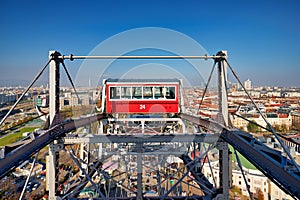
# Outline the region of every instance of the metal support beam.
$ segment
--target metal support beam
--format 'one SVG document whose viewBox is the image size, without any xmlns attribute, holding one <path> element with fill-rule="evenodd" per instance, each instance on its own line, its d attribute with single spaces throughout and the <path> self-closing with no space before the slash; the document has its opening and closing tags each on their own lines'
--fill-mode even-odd
<svg viewBox="0 0 300 200">
<path fill-rule="evenodd" d="M 140 55 L 134 56 L 124 56 L 119 55 L 115 56 L 116 55 L 99 56 L 95 55 L 96 56 L 75 56 L 71 54 L 72 55 L 67 56 L 63 55 L 58 57 L 58 58 L 63 59 L 68 59 L 72 60 L 77 59 L 206 59 L 204 60 L 211 59 L 215 59 L 226 58 L 222 55 L 218 55 L 214 56 L 205 55 L 201 56 L 195 55 L 175 56 L 156 56 L 158 55 L 150 56 L 138 56 Z"/>
<path fill-rule="evenodd" d="M 193 133 L 179 134 L 147 134 L 143 135 L 141 134 L 137 136 L 136 134 L 126 134 L 128 133 L 120 134 L 102 134 L 104 135 L 90 134 L 82 136 L 76 133 L 73 135 L 70 134 L 63 138 L 62 139 L 67 146 L 67 144 L 86 143 L 90 143 L 88 144 L 95 143 L 143 143 L 167 142 L 165 143 L 172 142 L 193 142 L 200 143 L 198 142 L 210 143 L 214 143 L 220 140 L 220 136 L 218 133 L 211 134 L 203 133 L 191 134 Z"/>
<path fill-rule="evenodd" d="M 217 147 L 219 150 L 219 162 L 220 166 L 219 171 L 219 175 L 220 179 L 219 183 L 222 193 L 221 195 L 218 195 L 218 199 L 229 199 L 229 191 L 230 187 L 229 174 L 230 174 L 229 169 L 229 157 L 228 144 L 224 141 L 217 143 Z"/>
<path fill-rule="evenodd" d="M 102 199 L 106 200 L 106 198 L 102 192 L 100 190 L 92 179 L 89 175 L 82 167 L 80 163 L 76 157 L 75 157 L 71 151 L 68 151 L 69 154 L 72 159 L 79 168 L 84 175 L 86 179 L 87 178 L 95 190 L 98 192 Z"/>
<path fill-rule="evenodd" d="M 49 156 L 47 156 L 46 161 L 47 161 L 46 166 L 47 170 L 45 171 L 47 172 L 46 177 L 47 181 L 46 182 L 46 189 L 48 189 L 49 193 L 49 200 L 53 200 L 58 199 L 57 192 L 58 182 L 57 175 L 59 170 L 57 160 L 58 162 L 59 152 L 63 147 L 63 144 L 57 144 L 56 141 L 49 144 Z"/>
<path fill-rule="evenodd" d="M 222 58 L 216 60 L 217 63 L 218 61 L 218 82 L 219 110 L 218 117 L 217 119 L 218 123 L 224 125 L 226 128 L 228 125 L 228 108 L 227 85 L 227 65 L 225 61 L 226 58 L 227 60 L 227 51 L 221 51 L 217 53 L 218 56 L 222 56 Z M 230 180 L 229 175 L 230 175 L 229 168 L 230 170 L 229 165 L 231 165 L 231 163 L 229 163 L 229 150 L 228 145 L 225 141 L 221 141 L 218 145 L 219 149 L 219 159 L 220 169 L 219 167 L 220 173 L 219 171 L 220 177 L 220 187 L 222 191 L 222 195 L 218 198 L 225 199 L 229 199 Z"/>
<path fill-rule="evenodd" d="M 227 87 L 227 65 L 224 59 L 219 59 L 218 61 L 217 59 L 218 65 L 218 89 L 219 109 L 219 115 L 217 121 L 221 124 L 226 126 L 227 128 L 228 124 L 228 106 Z M 226 57 L 227 59 L 227 51 L 221 51 L 217 53 L 217 55 L 221 55 Z"/>
<path fill-rule="evenodd" d="M 137 158 L 137 198 L 135 199 L 139 200 L 142 200 L 143 198 L 143 188 L 142 177 L 143 173 L 142 158 L 142 151 L 143 143 L 139 143 L 135 144 L 137 145 L 137 153 L 138 151 Z"/>
<path fill-rule="evenodd" d="M 49 107 L 50 125 L 52 126 L 58 123 L 59 123 L 59 115 L 58 117 L 59 111 L 59 97 L 60 75 L 60 71 L 59 67 L 60 63 L 58 59 L 58 57 L 61 54 L 55 51 L 50 51 L 49 54 L 49 58 L 52 59 L 50 63 L 49 76 L 49 83 L 50 87 L 49 94 Z"/>
<path fill-rule="evenodd" d="M 49 58 L 52 59 L 50 63 L 49 78 L 50 89 L 49 92 L 49 105 L 50 127 L 54 126 L 60 122 L 59 115 L 59 97 L 60 75 L 60 71 L 59 67 L 60 63 L 58 59 L 59 53 L 54 51 L 50 51 L 49 54 Z M 47 180 L 49 192 L 49 200 L 53 200 L 57 199 L 56 192 L 57 186 L 58 188 L 58 183 L 56 179 L 58 171 L 57 168 L 58 150 L 56 145 L 53 141 L 49 146 L 49 154 L 47 167 L 48 167 L 47 171 L 48 173 Z"/>
<path fill-rule="evenodd" d="M 82 168 L 85 169 L 86 172 L 89 173 L 89 169 L 88 165 L 90 161 L 90 144 L 88 143 L 81 143 L 80 146 L 80 159 L 84 161 L 86 163 L 88 164 L 86 164 L 82 163 Z M 82 173 L 81 175 L 83 175 Z"/>
</svg>

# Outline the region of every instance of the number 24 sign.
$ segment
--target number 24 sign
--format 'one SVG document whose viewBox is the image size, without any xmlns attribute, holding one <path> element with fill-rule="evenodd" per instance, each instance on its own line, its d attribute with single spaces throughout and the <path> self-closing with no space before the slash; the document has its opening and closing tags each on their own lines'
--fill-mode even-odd
<svg viewBox="0 0 300 200">
<path fill-rule="evenodd" d="M 145 104 L 140 104 L 139 110 L 140 109 L 141 110 L 145 110 L 146 108 Z"/>
</svg>

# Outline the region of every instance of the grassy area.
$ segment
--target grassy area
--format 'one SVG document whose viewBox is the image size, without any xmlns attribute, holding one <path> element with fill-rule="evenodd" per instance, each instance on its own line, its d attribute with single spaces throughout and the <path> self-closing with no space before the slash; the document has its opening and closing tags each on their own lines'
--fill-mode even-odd
<svg viewBox="0 0 300 200">
<path fill-rule="evenodd" d="M 258 169 L 252 164 L 243 156 L 238 152 L 237 153 L 238 155 L 241 163 L 243 167 L 245 167 L 249 169 L 256 169 L 254 170 Z M 229 145 L 229 148 L 232 153 L 232 160 L 236 162 L 237 162 L 236 156 L 235 156 L 233 147 Z"/>
<path fill-rule="evenodd" d="M 4 146 L 10 144 L 11 144 L 23 138 L 22 134 L 25 132 L 33 132 L 36 128 L 40 128 L 38 127 L 25 127 L 23 128 L 22 128 L 18 131 L 12 134 L 6 136 L 0 139 L 0 146 Z"/>
</svg>

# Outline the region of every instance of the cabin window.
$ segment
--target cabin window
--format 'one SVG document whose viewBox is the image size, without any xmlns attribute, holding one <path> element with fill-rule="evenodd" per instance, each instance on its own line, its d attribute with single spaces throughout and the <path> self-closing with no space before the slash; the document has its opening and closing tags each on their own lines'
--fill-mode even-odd
<svg viewBox="0 0 300 200">
<path fill-rule="evenodd" d="M 132 87 L 132 98 L 135 99 L 142 99 L 142 93 L 143 95 L 142 91 L 142 87 Z"/>
<path fill-rule="evenodd" d="M 110 87 L 110 99 L 120 99 L 120 87 Z"/>
<path fill-rule="evenodd" d="M 173 86 L 169 86 L 171 87 L 165 87 L 166 89 L 166 98 L 169 99 L 175 99 L 175 87 Z"/>
<path fill-rule="evenodd" d="M 164 96 L 164 87 L 158 86 L 156 87 L 154 87 L 154 93 L 153 91 L 154 95 L 155 100 L 156 99 L 160 99 L 164 98 L 165 94 Z"/>
<path fill-rule="evenodd" d="M 146 99 L 152 99 L 153 98 L 152 87 L 143 87 L 143 98 Z"/>
<path fill-rule="evenodd" d="M 121 87 L 121 98 L 124 99 L 131 99 L 132 97 L 131 96 L 131 92 L 132 88 L 130 87 Z"/>
</svg>

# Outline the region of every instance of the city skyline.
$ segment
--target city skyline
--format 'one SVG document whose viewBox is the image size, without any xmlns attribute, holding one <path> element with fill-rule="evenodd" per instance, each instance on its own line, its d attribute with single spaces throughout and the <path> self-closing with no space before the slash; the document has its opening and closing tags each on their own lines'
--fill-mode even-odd
<svg viewBox="0 0 300 200">
<path fill-rule="evenodd" d="M 175 31 L 184 34 L 199 43 L 209 55 L 215 54 L 220 50 L 228 50 L 229 60 L 243 82 L 249 78 L 254 86 L 300 86 L 300 81 L 298 77 L 300 73 L 298 52 L 300 41 L 299 35 L 300 31 L 299 25 L 300 15 L 298 11 L 300 4 L 297 0 L 285 2 L 279 1 L 257 1 L 245 2 L 235 1 L 206 3 L 191 1 L 184 3 L 176 3 L 169 1 L 160 2 L 156 1 L 147 2 L 133 1 L 129 4 L 121 1 L 100 3 L 95 1 L 86 2 L 76 1 L 71 3 L 61 2 L 59 6 L 33 0 L 31 4 L 22 1 L 10 2 L 6 1 L 0 8 L 2 29 L 0 42 L 2 45 L 0 57 L 0 85 L 18 82 L 29 83 L 47 61 L 49 50 L 57 50 L 66 55 L 72 54 L 77 55 L 88 55 L 102 42 L 119 34 L 133 29 L 147 27 L 159 27 Z M 73 78 L 76 77 L 82 61 L 67 62 L 67 66 Z M 66 80 L 62 85 L 69 85 Z M 42 80 L 47 81 L 46 76 Z"/>
</svg>

